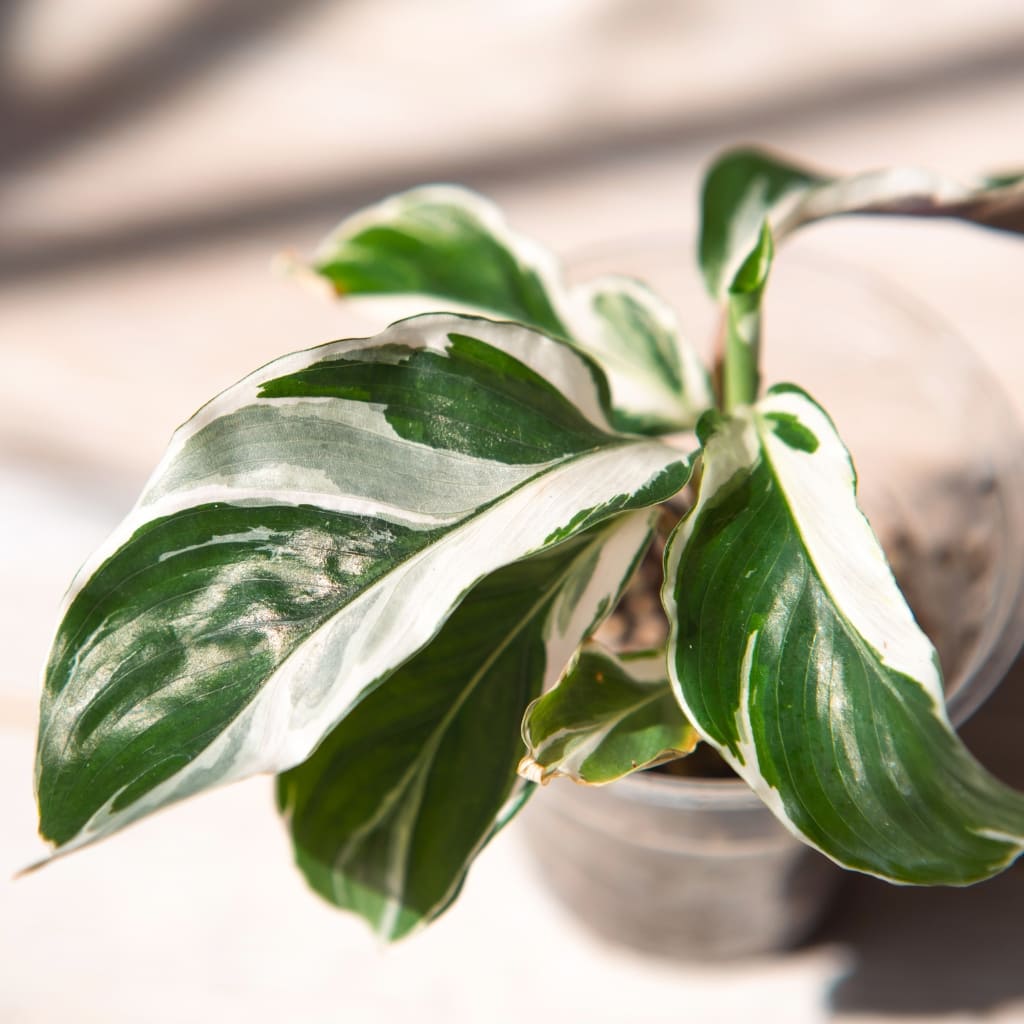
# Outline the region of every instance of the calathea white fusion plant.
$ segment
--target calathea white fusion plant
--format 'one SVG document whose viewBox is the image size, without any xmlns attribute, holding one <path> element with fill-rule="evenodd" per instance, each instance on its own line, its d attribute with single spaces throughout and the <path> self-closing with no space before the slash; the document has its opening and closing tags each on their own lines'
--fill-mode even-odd
<svg viewBox="0 0 1024 1024">
<path fill-rule="evenodd" d="M 791 830 L 841 864 L 899 882 L 964 884 L 998 873 L 1024 849 L 1024 797 L 992 778 L 962 746 L 946 718 L 938 659 L 900 594 L 878 543 L 856 504 L 854 467 L 827 414 L 798 387 L 758 388 L 759 311 L 775 243 L 805 222 L 852 211 L 952 216 L 1007 230 L 1024 230 L 1024 178 L 983 179 L 968 187 L 918 171 L 888 171 L 837 181 L 752 150 L 726 153 L 706 180 L 699 259 L 710 291 L 724 305 L 721 385 L 713 389 L 665 304 L 636 281 L 612 276 L 568 289 L 553 258 L 508 230 L 493 206 L 460 188 L 430 187 L 396 196 L 347 220 L 324 243 L 311 268 L 343 295 L 420 295 L 430 313 L 398 322 L 374 337 L 336 342 L 276 359 L 215 398 L 178 431 L 133 511 L 73 581 L 46 672 L 36 766 L 42 835 L 63 853 L 195 792 L 261 772 L 273 772 L 300 868 L 320 894 L 366 917 L 383 937 L 397 938 L 439 914 L 455 897 L 472 858 L 515 813 L 537 781 L 559 774 L 599 784 L 710 742 Z M 615 606 L 659 527 L 659 509 L 693 479 L 697 499 L 668 536 L 662 597 L 671 630 L 666 650 L 617 657 L 587 639 Z"/>
</svg>

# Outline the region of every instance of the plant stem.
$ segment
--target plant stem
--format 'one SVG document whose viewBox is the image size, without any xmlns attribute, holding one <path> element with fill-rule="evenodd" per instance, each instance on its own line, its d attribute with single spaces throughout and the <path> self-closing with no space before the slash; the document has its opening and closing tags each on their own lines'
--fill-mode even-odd
<svg viewBox="0 0 1024 1024">
<path fill-rule="evenodd" d="M 770 226 L 765 220 L 757 242 L 733 278 L 726 297 L 724 314 L 725 324 L 725 346 L 723 372 L 723 409 L 728 412 L 740 405 L 753 403 L 757 399 L 759 388 L 759 360 L 761 325 L 761 303 L 774 253 L 774 248 Z"/>
<path fill-rule="evenodd" d="M 760 338 L 760 293 L 742 293 L 730 295 L 725 313 L 724 346 L 724 357 L 722 367 L 722 399 L 724 411 L 728 412 L 740 405 L 750 404 L 756 400 L 760 385 L 759 364 Z"/>
</svg>

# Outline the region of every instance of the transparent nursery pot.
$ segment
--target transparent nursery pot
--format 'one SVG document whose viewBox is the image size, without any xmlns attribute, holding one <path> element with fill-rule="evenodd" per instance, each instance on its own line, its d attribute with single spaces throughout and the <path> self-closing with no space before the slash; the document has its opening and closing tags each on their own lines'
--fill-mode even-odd
<svg viewBox="0 0 1024 1024">
<path fill-rule="evenodd" d="M 764 383 L 787 381 L 801 385 L 831 413 L 858 470 L 858 498 L 882 542 L 918 620 L 935 642 L 943 664 L 950 715 L 959 726 L 1005 675 L 1024 638 L 1024 436 L 1007 399 L 970 350 L 928 309 L 865 271 L 783 252 L 774 270 L 764 320 Z M 604 788 L 583 787 L 559 779 L 535 796 L 525 814 L 525 833 L 542 878 L 580 920 L 613 941 L 672 957 L 722 959 L 780 950 L 806 937 L 821 918 L 843 872 L 794 838 L 739 780 L 685 778 L 643 771 Z M 596 252 L 572 263 L 576 280 L 619 271 L 645 280 L 676 307 L 687 336 L 700 342 L 713 336 L 716 317 L 697 281 L 684 278 L 692 247 L 673 240 L 647 240 Z"/>
</svg>

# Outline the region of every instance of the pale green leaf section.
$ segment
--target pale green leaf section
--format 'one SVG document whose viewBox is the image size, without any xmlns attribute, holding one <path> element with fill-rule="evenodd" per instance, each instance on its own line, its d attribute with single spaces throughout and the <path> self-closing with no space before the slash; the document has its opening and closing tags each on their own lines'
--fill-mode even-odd
<svg viewBox="0 0 1024 1024">
<path fill-rule="evenodd" d="M 477 853 L 523 802 L 524 790 L 517 785 L 515 767 L 521 750 L 520 725 L 526 705 L 546 685 L 552 685 L 582 640 L 613 609 L 653 535 L 654 513 L 649 510 L 624 515 L 544 553 L 503 568 L 477 584 L 434 639 L 330 733 L 308 761 L 279 777 L 278 799 L 292 835 L 298 863 L 313 888 L 336 905 L 362 914 L 381 938 L 390 941 L 430 922 L 451 903 Z"/>
<path fill-rule="evenodd" d="M 569 346 L 517 324 L 435 314 L 400 323 L 374 338 L 332 344 L 278 359 L 217 397 L 179 431 L 135 510 L 79 574 L 70 591 L 48 668 L 41 715 L 37 768 L 42 833 L 63 850 L 84 844 L 191 793 L 261 772 L 282 772 L 308 758 L 327 733 L 398 668 L 434 638 L 473 584 L 506 565 L 545 550 L 617 515 L 664 501 L 686 484 L 691 460 L 661 442 L 618 434 L 610 422 L 606 381 L 593 363 Z"/>
<path fill-rule="evenodd" d="M 593 643 L 586 645 L 569 666 L 558 686 L 531 704 L 521 726 L 527 753 L 518 766 L 521 777 L 544 785 L 557 775 L 590 785 L 604 785 L 636 771 L 679 758 L 693 750 L 700 737 L 680 712 L 668 680 L 665 651 L 651 651 L 617 655 Z"/>
<path fill-rule="evenodd" d="M 725 337 L 725 357 L 722 368 L 723 407 L 727 410 L 755 401 L 760 389 L 760 369 L 761 306 L 774 254 L 774 246 L 771 234 L 766 221 L 754 248 L 735 276 L 729 288 L 726 302 L 724 323 Z"/>
<path fill-rule="evenodd" d="M 854 468 L 827 415 L 801 391 L 780 386 L 755 406 L 702 422 L 703 463 L 699 501 L 669 540 L 663 598 L 671 625 L 668 665 L 676 695 L 688 719 L 792 831 L 843 865 L 898 882 L 964 884 L 992 875 L 1013 861 L 1024 847 L 1024 798 L 992 777 L 970 754 L 951 729 L 944 709 L 941 676 L 934 650 L 913 619 L 867 521 L 856 507 Z"/>
<path fill-rule="evenodd" d="M 643 433 L 690 428 L 713 401 L 707 376 L 691 346 L 684 341 L 672 309 L 642 285 L 627 278 L 608 277 L 570 289 L 557 259 L 537 242 L 511 230 L 496 205 L 470 190 L 448 185 L 421 187 L 389 198 L 346 219 L 320 244 L 310 268 L 342 296 L 402 297 L 420 302 L 420 310 L 439 308 L 508 318 L 574 343 L 600 363 L 609 380 L 617 428 Z"/>
</svg>

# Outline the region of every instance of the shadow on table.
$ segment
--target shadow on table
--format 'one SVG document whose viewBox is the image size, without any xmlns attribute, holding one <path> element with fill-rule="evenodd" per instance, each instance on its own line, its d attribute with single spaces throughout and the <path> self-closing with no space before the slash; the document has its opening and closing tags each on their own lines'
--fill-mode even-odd
<svg viewBox="0 0 1024 1024">
<path fill-rule="evenodd" d="M 983 1014 L 1006 1004 L 1024 1001 L 1024 977 L 1020 948 L 1021 924 L 1024 919 L 1024 871 L 1020 866 L 974 889 L 926 889 L 894 888 L 865 876 L 850 879 L 831 918 L 819 934 L 819 940 L 844 945 L 851 953 L 851 972 L 836 985 L 829 1000 L 835 1012 L 921 1015 L 959 1012 Z"/>
<path fill-rule="evenodd" d="M 1024 914 L 1024 860 L 999 877 L 968 889 L 895 887 L 863 875 L 850 875 L 834 910 L 814 940 L 844 946 L 850 951 L 851 971 L 833 990 L 830 1004 L 837 1013 L 937 1014 L 955 1012 L 984 1013 L 1015 1002 L 1024 1003 L 1024 973 L 1020 944 Z M 960 732 L 970 747 L 989 768 L 1018 788 L 1024 788 L 1024 754 L 1020 738 L 1024 732 L 1024 659 L 1019 659 L 998 691 Z"/>
</svg>

